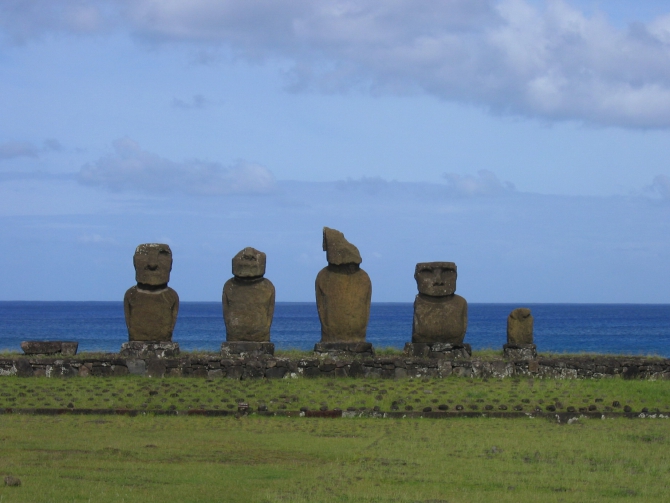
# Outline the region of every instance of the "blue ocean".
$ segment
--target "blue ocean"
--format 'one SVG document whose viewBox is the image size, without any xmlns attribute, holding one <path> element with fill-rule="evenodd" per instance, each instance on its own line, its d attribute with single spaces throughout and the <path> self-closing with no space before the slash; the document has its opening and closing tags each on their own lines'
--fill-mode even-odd
<svg viewBox="0 0 670 503">
<path fill-rule="evenodd" d="M 670 358 L 670 305 L 608 304 L 527 304 L 535 318 L 535 341 L 540 351 L 656 355 Z M 22 340 L 79 340 L 79 351 L 95 351 L 116 352 L 127 338 L 122 302 L 40 302 L 0 301 L 0 349 L 18 351 Z M 218 351 L 225 338 L 225 330 L 220 303 L 196 302 L 182 302 L 173 338 L 183 350 L 199 350 Z M 320 338 L 320 326 L 315 303 L 277 303 L 270 337 L 278 349 L 295 348 L 309 351 Z M 411 303 L 372 303 L 367 339 L 377 347 L 402 348 L 411 338 L 413 307 Z M 500 349 L 506 341 L 506 318 L 518 304 L 469 304 L 469 323 L 465 340 L 475 349 Z"/>
</svg>

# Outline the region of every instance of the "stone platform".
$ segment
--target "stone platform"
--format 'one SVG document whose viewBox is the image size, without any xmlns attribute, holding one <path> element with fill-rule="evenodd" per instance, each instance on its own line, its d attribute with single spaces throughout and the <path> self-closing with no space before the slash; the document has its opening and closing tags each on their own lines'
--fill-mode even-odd
<svg viewBox="0 0 670 503">
<path fill-rule="evenodd" d="M 221 343 L 221 354 L 222 358 L 251 358 L 265 356 L 263 355 L 270 356 L 274 355 L 275 345 L 271 342 L 257 342 L 235 341 Z"/>
<path fill-rule="evenodd" d="M 401 355 L 390 356 L 337 358 L 264 356 L 260 358 L 222 358 L 220 354 L 193 355 L 188 353 L 175 357 L 122 357 L 117 354 L 93 354 L 80 354 L 75 357 L 34 357 L 23 355 L 0 359 L 0 376 L 83 377 L 87 376 L 112 377 L 132 374 L 155 378 L 166 377 L 187 377 L 243 379 L 259 378 L 320 377 L 340 378 L 353 377 L 386 378 L 444 378 L 448 377 L 487 378 L 596 379 L 618 377 L 625 379 L 670 379 L 670 359 L 607 355 L 585 356 L 548 355 L 531 361 L 517 360 L 505 360 L 501 356 L 489 359 L 472 358 L 451 360 L 438 358 L 418 358 Z"/>
<path fill-rule="evenodd" d="M 321 357 L 339 358 L 346 357 L 364 357 L 369 358 L 374 357 L 374 350 L 371 343 L 363 342 L 336 342 L 326 343 L 322 342 L 316 344 L 314 348 L 314 352 L 316 356 Z"/>
<path fill-rule="evenodd" d="M 513 344 L 509 343 L 503 345 L 503 358 L 511 360 L 523 360 L 528 361 L 537 359 L 537 348 L 535 344 Z"/>
<path fill-rule="evenodd" d="M 177 342 L 163 341 L 132 341 L 122 344 L 119 356 L 122 357 L 147 358 L 155 357 L 156 358 L 168 358 L 178 356 L 180 352 L 179 344 Z"/>
<path fill-rule="evenodd" d="M 40 356 L 50 356 L 54 355 L 71 356 L 76 355 L 78 347 L 78 342 L 74 341 L 23 341 L 21 343 L 21 347 L 25 355 Z"/>
<path fill-rule="evenodd" d="M 471 346 L 467 344 L 435 343 L 405 343 L 404 353 L 411 357 L 421 358 L 442 359 L 450 360 L 465 359 L 470 359 L 472 354 Z"/>
</svg>

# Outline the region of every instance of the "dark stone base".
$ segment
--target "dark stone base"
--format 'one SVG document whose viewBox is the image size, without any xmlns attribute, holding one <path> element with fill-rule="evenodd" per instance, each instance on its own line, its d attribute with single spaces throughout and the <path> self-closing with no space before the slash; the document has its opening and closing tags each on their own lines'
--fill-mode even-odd
<svg viewBox="0 0 670 503">
<path fill-rule="evenodd" d="M 124 357 L 145 358 L 149 357 L 162 358 L 168 358 L 177 356 L 180 352 L 179 344 L 175 342 L 165 341 L 131 341 L 122 344 L 119 356 Z"/>
<path fill-rule="evenodd" d="M 315 344 L 314 351 L 317 357 L 329 357 L 333 358 L 342 357 L 374 357 L 374 350 L 371 343 L 363 342 L 333 342 L 327 343 L 322 342 Z"/>
<path fill-rule="evenodd" d="M 56 355 L 71 356 L 76 355 L 78 347 L 78 342 L 74 341 L 24 341 L 20 343 L 25 355 L 43 356 L 50 355 Z"/>
<path fill-rule="evenodd" d="M 250 358 L 263 356 L 265 355 L 270 356 L 274 355 L 275 345 L 271 342 L 257 342 L 235 341 L 223 342 L 221 346 L 221 354 L 223 358 Z"/>
<path fill-rule="evenodd" d="M 535 344 L 503 344 L 503 357 L 506 359 L 520 361 L 528 361 L 537 359 L 537 352 Z"/>
<path fill-rule="evenodd" d="M 443 359 L 451 360 L 462 359 L 470 359 L 472 353 L 470 344 L 433 343 L 410 343 L 405 344 L 404 353 L 411 357 Z"/>
</svg>

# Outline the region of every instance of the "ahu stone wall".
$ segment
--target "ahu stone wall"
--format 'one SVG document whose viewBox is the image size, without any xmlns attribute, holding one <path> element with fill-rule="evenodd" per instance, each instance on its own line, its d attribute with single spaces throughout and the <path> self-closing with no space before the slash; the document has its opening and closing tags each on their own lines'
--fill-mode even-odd
<svg viewBox="0 0 670 503">
<path fill-rule="evenodd" d="M 193 356 L 184 355 L 171 358 L 122 358 L 117 354 L 82 356 L 76 358 L 20 357 L 0 359 L 0 376 L 95 377 L 116 377 L 130 374 L 156 378 L 173 377 L 229 378 L 238 379 L 269 378 L 331 377 L 338 378 L 354 377 L 399 378 L 439 378 L 456 377 L 489 378 L 528 377 L 565 379 L 570 378 L 596 378 L 621 377 L 628 379 L 670 379 L 670 360 L 639 357 L 607 356 L 587 357 L 552 357 L 526 361 L 498 359 L 474 359 L 451 360 L 430 358 L 390 357 L 356 358 L 287 358 L 267 356 L 247 358 L 223 358 L 219 355 Z"/>
</svg>

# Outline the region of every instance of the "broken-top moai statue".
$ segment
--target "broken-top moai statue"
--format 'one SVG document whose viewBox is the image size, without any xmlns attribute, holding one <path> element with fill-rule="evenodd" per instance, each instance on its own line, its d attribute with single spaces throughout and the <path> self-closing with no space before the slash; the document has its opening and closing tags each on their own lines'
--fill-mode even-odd
<svg viewBox="0 0 670 503">
<path fill-rule="evenodd" d="M 472 355 L 470 345 L 463 343 L 467 328 L 467 301 L 462 297 L 455 294 L 456 289 L 457 271 L 456 264 L 452 262 L 425 262 L 416 264 L 414 275 L 419 292 L 415 299 L 412 334 L 412 342 L 406 344 L 405 351 L 409 356 L 453 359 L 458 358 L 468 358 Z"/>
<path fill-rule="evenodd" d="M 324 227 L 323 232 L 323 249 L 326 253 L 328 265 L 318 273 L 315 284 L 317 308 L 321 325 L 321 342 L 315 345 L 315 353 L 324 356 L 356 355 L 373 356 L 372 344 L 366 342 L 366 332 L 370 311 L 372 287 L 369 276 L 360 266 L 362 260 L 358 249 L 346 240 L 343 234 L 336 230 Z"/>
<path fill-rule="evenodd" d="M 259 356 L 265 354 L 274 355 L 274 344 L 270 342 L 270 330 L 273 318 L 275 303 L 275 289 L 271 281 L 263 277 L 266 269 L 266 254 L 248 246 L 232 258 L 232 272 L 234 276 L 226 282 L 223 288 L 222 300 L 223 316 L 226 328 L 226 339 L 221 348 L 222 356 Z"/>
<path fill-rule="evenodd" d="M 179 298 L 175 290 L 167 286 L 172 268 L 172 252 L 167 244 L 148 243 L 139 245 L 134 252 L 133 263 L 135 268 L 137 285 L 127 290 L 124 297 L 124 309 L 129 338 L 129 342 L 122 345 L 121 355 L 141 357 L 151 356 L 164 357 L 174 356 L 179 353 L 179 345 L 171 340 L 177 318 L 179 306 Z"/>
<path fill-rule="evenodd" d="M 517 308 L 512 311 L 508 317 L 507 322 L 507 344 L 503 345 L 503 353 L 505 358 L 516 360 L 533 360 L 537 358 L 537 351 L 533 339 L 533 330 L 534 320 L 529 308 Z"/>
</svg>

